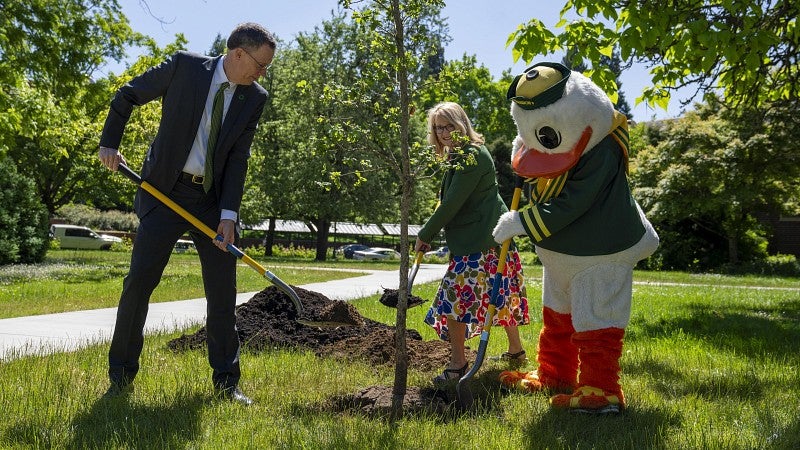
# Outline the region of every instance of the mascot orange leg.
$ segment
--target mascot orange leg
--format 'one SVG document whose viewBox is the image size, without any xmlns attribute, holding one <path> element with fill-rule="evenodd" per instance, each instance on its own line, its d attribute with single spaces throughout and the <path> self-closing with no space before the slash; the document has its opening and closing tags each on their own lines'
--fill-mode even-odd
<svg viewBox="0 0 800 450">
<path fill-rule="evenodd" d="M 624 330 L 619 328 L 607 328 L 605 329 L 574 333 L 573 342 L 577 345 L 580 362 L 580 372 L 577 389 L 571 394 L 562 394 L 551 397 L 550 402 L 553 407 L 569 409 L 582 412 L 607 413 L 614 413 L 619 412 L 626 407 L 623 392 L 619 383 L 619 361 L 622 351 Z"/>
<path fill-rule="evenodd" d="M 505 385 L 530 392 L 534 392 L 544 389 L 572 390 L 575 388 L 578 368 L 578 347 L 572 342 L 572 338 L 575 333 L 572 323 L 572 318 L 570 314 L 561 314 L 547 307 L 543 307 L 543 327 L 540 334 L 537 352 L 538 370 L 529 372 L 505 371 L 500 374 L 499 379 Z"/>
</svg>

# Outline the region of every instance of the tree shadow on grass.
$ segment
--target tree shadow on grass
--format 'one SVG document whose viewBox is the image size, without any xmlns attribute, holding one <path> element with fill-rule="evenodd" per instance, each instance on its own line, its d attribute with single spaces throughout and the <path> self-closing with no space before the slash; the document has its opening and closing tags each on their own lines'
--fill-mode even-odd
<svg viewBox="0 0 800 450">
<path fill-rule="evenodd" d="M 619 414 L 601 415 L 577 413 L 552 408 L 529 424 L 525 431 L 525 439 L 524 448 L 530 449 L 563 448 L 604 448 L 657 449 L 668 448 L 660 437 L 667 428 L 679 426 L 681 420 L 667 412 L 654 409 L 629 408 Z"/>
<path fill-rule="evenodd" d="M 629 376 L 650 375 L 655 380 L 647 384 L 649 388 L 657 392 L 665 399 L 678 399 L 689 395 L 696 396 L 712 401 L 724 398 L 736 398 L 756 401 L 764 398 L 770 390 L 782 387 L 772 385 L 769 381 L 759 378 L 755 372 L 740 373 L 733 377 L 723 371 L 718 373 L 707 373 L 700 377 L 696 371 L 677 370 L 673 367 L 649 356 L 634 363 L 624 363 L 621 372 Z"/>
<path fill-rule="evenodd" d="M 634 324 L 637 331 L 626 336 L 626 339 L 634 339 L 643 336 L 658 336 L 679 331 L 693 337 L 700 339 L 721 349 L 754 356 L 768 354 L 773 357 L 793 356 L 797 354 L 796 344 L 800 339 L 800 298 L 781 302 L 777 305 L 754 308 L 737 305 L 717 305 L 710 307 L 706 304 L 693 304 L 688 306 L 691 312 L 668 320 L 663 319 L 656 322 Z"/>
<path fill-rule="evenodd" d="M 717 304 L 713 306 L 706 304 L 688 304 L 689 312 L 678 316 L 644 323 L 633 323 L 626 335 L 626 341 L 646 340 L 656 336 L 675 336 L 682 335 L 717 349 L 721 352 L 745 356 L 751 361 L 753 367 L 757 367 L 760 360 L 797 359 L 797 343 L 800 339 L 800 299 L 796 301 L 789 300 L 768 306 L 750 307 L 739 305 Z M 665 363 L 655 355 L 637 359 L 633 362 L 622 360 L 622 373 L 632 376 L 641 375 L 651 375 L 655 381 L 649 386 L 665 397 L 679 398 L 688 395 L 695 395 L 711 400 L 730 396 L 751 400 L 760 400 L 772 390 L 786 387 L 770 384 L 769 379 L 762 379 L 756 370 L 740 372 L 735 377 L 723 371 L 703 370 L 698 371 L 684 370 Z"/>
<path fill-rule="evenodd" d="M 122 446 L 134 449 L 186 449 L 187 443 L 196 440 L 201 432 L 199 425 L 201 408 L 210 401 L 208 397 L 197 395 L 179 395 L 164 405 L 133 404 L 125 397 L 110 399 L 98 399 L 89 410 L 76 416 L 72 423 L 73 437 L 66 447 L 72 449 L 95 448 L 110 448 Z"/>
<path fill-rule="evenodd" d="M 769 448 L 776 449 L 796 449 L 800 448 L 800 419 L 795 419 L 793 422 L 783 429 L 777 430 L 766 439 L 766 443 Z"/>
</svg>

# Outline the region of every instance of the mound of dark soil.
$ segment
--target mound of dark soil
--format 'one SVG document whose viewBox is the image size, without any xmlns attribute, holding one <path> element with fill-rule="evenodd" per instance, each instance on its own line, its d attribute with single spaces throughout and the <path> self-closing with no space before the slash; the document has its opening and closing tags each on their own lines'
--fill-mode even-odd
<svg viewBox="0 0 800 450">
<path fill-rule="evenodd" d="M 344 359 L 351 359 L 355 356 L 365 359 L 372 365 L 395 365 L 395 331 L 392 327 L 388 329 L 376 329 L 365 335 L 349 337 L 324 346 L 317 351 L 317 355 L 323 357 L 327 356 Z M 419 333 L 414 330 L 407 330 L 407 335 L 406 343 L 409 366 L 422 371 L 430 371 L 442 368 L 449 362 L 449 345 L 441 341 L 422 341 Z"/>
<path fill-rule="evenodd" d="M 236 308 L 237 327 L 242 346 L 254 352 L 276 347 L 311 349 L 322 357 L 328 356 L 347 359 L 360 358 L 374 364 L 394 364 L 395 348 L 395 328 L 361 316 L 355 308 L 347 302 L 329 299 L 322 294 L 293 286 L 305 310 L 303 317 L 330 318 L 362 325 L 332 328 L 308 326 L 295 321 L 299 316 L 290 298 L 277 287 L 270 286 Z M 407 329 L 406 336 L 410 366 L 423 371 L 434 370 L 447 364 L 450 346 L 444 341 L 423 341 L 417 330 Z M 195 333 L 181 336 L 168 342 L 168 347 L 175 351 L 181 351 L 206 347 L 206 330 L 203 326 Z"/>
</svg>

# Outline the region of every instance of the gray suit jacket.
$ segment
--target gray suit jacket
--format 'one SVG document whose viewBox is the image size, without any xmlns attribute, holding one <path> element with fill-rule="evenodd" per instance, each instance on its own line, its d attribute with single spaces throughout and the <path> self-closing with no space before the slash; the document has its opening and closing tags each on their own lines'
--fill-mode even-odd
<svg viewBox="0 0 800 450">
<path fill-rule="evenodd" d="M 177 181 L 191 149 L 202 115 L 216 65 L 221 61 L 221 57 L 212 58 L 186 52 L 178 52 L 161 64 L 132 79 L 118 90 L 110 106 L 100 140 L 100 146 L 118 149 L 121 142 L 125 126 L 130 117 L 133 107 L 142 105 L 158 98 L 162 98 L 162 114 L 158 132 L 148 151 L 140 174 L 143 179 L 165 194 L 169 193 Z M 214 155 L 214 184 L 219 207 L 238 212 L 240 207 L 251 144 L 267 98 L 267 92 L 256 82 L 248 86 L 238 85 L 221 128 Z M 136 212 L 141 218 L 160 202 L 144 190 L 138 189 L 135 203 Z"/>
</svg>

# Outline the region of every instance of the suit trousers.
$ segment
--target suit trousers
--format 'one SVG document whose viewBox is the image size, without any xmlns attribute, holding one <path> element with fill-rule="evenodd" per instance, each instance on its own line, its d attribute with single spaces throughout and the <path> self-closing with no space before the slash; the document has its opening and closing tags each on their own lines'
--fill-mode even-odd
<svg viewBox="0 0 800 450">
<path fill-rule="evenodd" d="M 132 382 L 139 369 L 139 361 L 144 341 L 144 330 L 150 296 L 159 283 L 177 240 L 188 231 L 198 251 L 207 303 L 206 327 L 209 362 L 213 370 L 212 379 L 215 388 L 228 389 L 236 386 L 240 378 L 239 355 L 240 347 L 235 317 L 236 287 L 236 257 L 216 247 L 210 238 L 197 230 L 187 221 L 162 203 L 141 217 L 134 242 L 129 272 L 124 280 L 109 355 L 109 377 L 111 382 L 123 386 Z M 220 221 L 220 212 L 213 187 L 206 195 L 201 185 L 179 180 L 167 196 L 215 231 Z"/>
</svg>

